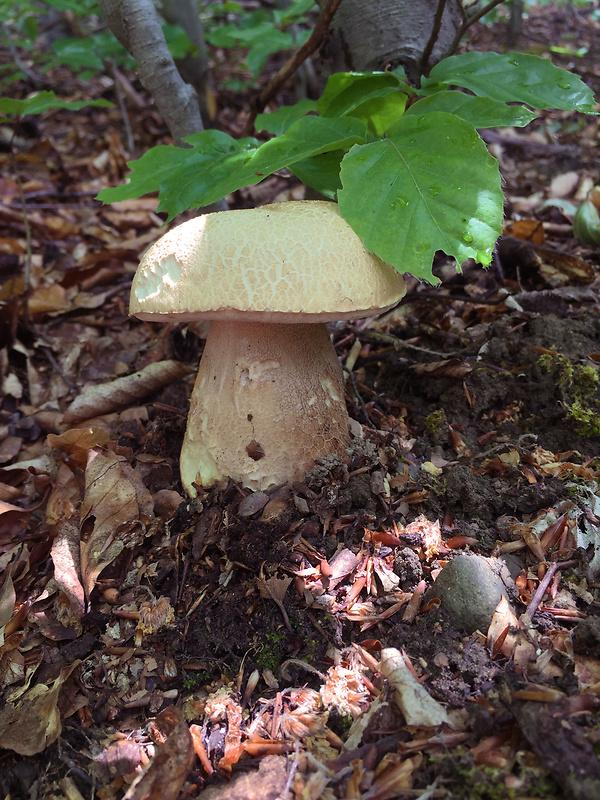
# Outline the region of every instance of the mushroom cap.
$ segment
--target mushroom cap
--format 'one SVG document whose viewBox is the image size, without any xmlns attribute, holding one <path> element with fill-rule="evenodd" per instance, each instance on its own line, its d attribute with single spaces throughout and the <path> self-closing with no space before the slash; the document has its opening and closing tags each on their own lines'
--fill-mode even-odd
<svg viewBox="0 0 600 800">
<path fill-rule="evenodd" d="M 364 317 L 389 309 L 404 296 L 406 289 L 403 278 L 393 267 L 367 251 L 359 237 L 340 215 L 336 204 L 324 201 L 289 201 L 246 210 L 232 210 L 199 216 L 174 228 L 151 246 L 142 259 L 133 281 L 129 313 L 142 319 L 187 321 L 199 318 L 282 323 L 315 322 Z"/>
</svg>

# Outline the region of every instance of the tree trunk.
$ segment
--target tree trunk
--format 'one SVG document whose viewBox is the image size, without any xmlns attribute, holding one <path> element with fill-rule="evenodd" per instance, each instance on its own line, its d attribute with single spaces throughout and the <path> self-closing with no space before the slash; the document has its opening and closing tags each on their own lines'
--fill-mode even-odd
<svg viewBox="0 0 600 800">
<path fill-rule="evenodd" d="M 111 30 L 117 39 L 128 51 L 136 61 L 141 82 L 151 94 L 176 144 L 183 145 L 183 138 L 204 130 L 197 96 L 193 87 L 182 79 L 166 43 L 156 9 L 152 0 L 97 0 L 100 8 Z M 220 211 L 229 208 L 224 199 L 203 210 L 208 211 Z"/>
<path fill-rule="evenodd" d="M 439 0 L 372 0 L 368 3 L 361 0 L 343 0 L 334 18 L 331 28 L 332 35 L 325 58 L 331 72 L 340 71 L 378 71 L 402 65 L 410 81 L 417 84 L 421 75 L 421 61 L 432 31 Z M 429 60 L 429 68 L 449 54 L 453 41 L 462 21 L 462 12 L 459 0 L 447 0 L 442 17 L 440 29 Z"/>
<path fill-rule="evenodd" d="M 189 53 L 183 58 L 175 61 L 178 70 L 184 81 L 194 87 L 197 95 L 203 121 L 205 125 L 209 124 L 214 113 L 214 101 L 211 102 L 210 78 L 208 52 L 204 36 L 202 23 L 199 16 L 197 0 L 162 0 L 159 6 L 159 11 L 167 23 L 180 25 L 185 31 L 194 49 L 194 53 Z"/>
<path fill-rule="evenodd" d="M 157 13 L 152 0 L 97 0 L 100 8 L 113 34 L 135 59 L 142 84 L 152 95 L 159 111 L 177 144 L 181 145 L 184 137 L 203 130 L 197 95 L 192 86 L 185 83 L 178 72 L 165 40 Z"/>
</svg>

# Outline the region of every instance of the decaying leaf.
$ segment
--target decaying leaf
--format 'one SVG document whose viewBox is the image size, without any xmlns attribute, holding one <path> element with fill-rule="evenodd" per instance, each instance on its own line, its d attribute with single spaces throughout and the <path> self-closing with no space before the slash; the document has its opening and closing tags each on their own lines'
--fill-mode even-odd
<svg viewBox="0 0 600 800">
<path fill-rule="evenodd" d="M 292 581 L 292 577 L 288 576 L 284 578 L 278 578 L 274 576 L 265 581 L 262 572 L 261 575 L 256 581 L 262 598 L 271 599 L 277 604 L 284 618 L 285 623 L 288 630 L 292 630 L 291 624 L 283 603 L 283 600 Z"/>
<path fill-rule="evenodd" d="M 417 374 L 423 374 L 456 378 L 464 378 L 472 369 L 472 365 L 468 363 L 455 358 L 445 360 L 411 365 L 410 368 L 414 370 Z"/>
<path fill-rule="evenodd" d="M 81 567 L 83 584 L 88 598 L 101 571 L 117 557 L 122 550 L 142 541 L 146 526 L 153 516 L 151 495 L 125 460 L 111 452 L 101 453 L 92 450 L 85 475 L 85 494 L 81 509 L 82 529 L 88 524 L 93 526 L 90 535 L 81 545 Z"/>
<path fill-rule="evenodd" d="M 176 719 L 176 725 L 164 743 L 158 746 L 155 754 L 145 770 L 134 782 L 124 796 L 124 800 L 176 800 L 179 796 L 181 788 L 193 765 L 195 754 L 191 737 L 188 726 L 180 710 L 170 706 L 163 714 L 167 713 Z M 162 715 L 158 716 L 158 724 Z"/>
<path fill-rule="evenodd" d="M 95 447 L 101 447 L 106 444 L 110 437 L 108 433 L 102 428 L 94 426 L 84 428 L 77 428 L 68 430 L 64 433 L 59 435 L 53 434 L 48 434 L 48 443 L 54 449 L 60 450 L 75 461 L 81 469 L 85 469 L 88 459 L 88 454 L 91 449 Z"/>
<path fill-rule="evenodd" d="M 66 595 L 69 601 L 71 610 L 76 619 L 81 619 L 85 611 L 85 603 L 84 592 L 80 577 L 81 572 L 80 537 L 79 525 L 72 519 L 65 519 L 59 529 L 58 534 L 54 540 L 52 546 L 51 554 L 54 565 L 54 578 L 61 591 Z"/>
<path fill-rule="evenodd" d="M 430 696 L 426 690 L 417 680 L 408 666 L 402 653 L 395 648 L 384 648 L 381 653 L 380 671 L 388 680 L 394 700 L 402 712 L 408 725 L 428 726 L 432 727 L 450 722 L 448 715 L 444 707 Z"/>
<path fill-rule="evenodd" d="M 166 386 L 171 384 L 192 373 L 189 367 L 177 361 L 168 360 L 154 363 L 133 374 L 116 379 L 110 382 L 90 387 L 72 402 L 63 418 L 63 422 L 70 424 L 86 420 L 131 406 L 148 396 L 156 393 Z"/>
<path fill-rule="evenodd" d="M 5 574 L 5 578 L 0 590 L 0 646 L 4 643 L 5 627 L 12 617 L 16 598 L 14 586 L 10 573 L 7 571 Z"/>
<path fill-rule="evenodd" d="M 28 756 L 41 752 L 59 737 L 61 730 L 61 720 L 57 704 L 61 687 L 79 662 L 76 662 L 63 670 L 53 683 L 49 686 L 39 683 L 22 694 L 17 702 L 13 703 L 9 700 L 0 711 L 0 746 Z"/>
</svg>

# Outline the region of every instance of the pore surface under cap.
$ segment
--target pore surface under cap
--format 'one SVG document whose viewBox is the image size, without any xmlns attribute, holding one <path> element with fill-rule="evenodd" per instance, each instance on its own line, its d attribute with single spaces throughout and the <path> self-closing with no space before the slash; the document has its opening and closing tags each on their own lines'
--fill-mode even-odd
<svg viewBox="0 0 600 800">
<path fill-rule="evenodd" d="M 165 319 L 188 320 L 204 316 L 211 319 L 286 322 L 329 320 L 361 317 L 390 307 L 400 300 L 405 290 L 403 279 L 395 269 L 367 251 L 359 238 L 340 215 L 336 204 L 322 201 L 291 201 L 264 206 L 255 209 L 220 212 L 195 218 L 173 229 L 154 244 L 144 256 L 133 282 L 129 312 L 143 319 Z"/>
</svg>

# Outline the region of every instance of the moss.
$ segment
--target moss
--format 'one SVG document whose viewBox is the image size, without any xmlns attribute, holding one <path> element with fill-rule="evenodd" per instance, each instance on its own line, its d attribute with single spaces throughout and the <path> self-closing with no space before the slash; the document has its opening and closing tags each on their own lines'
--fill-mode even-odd
<svg viewBox="0 0 600 800">
<path fill-rule="evenodd" d="M 445 781 L 449 789 L 457 791 L 455 796 L 472 800 L 507 800 L 524 796 L 544 798 L 546 800 L 559 800 L 563 795 L 559 786 L 550 774 L 536 763 L 531 763 L 523 752 L 517 754 L 512 772 L 515 787 L 508 785 L 506 769 L 476 765 L 471 755 L 459 747 L 451 754 L 432 757 L 432 761 L 445 763 L 440 764 L 442 773 L 450 773 L 449 780 Z"/>
<path fill-rule="evenodd" d="M 447 441 L 449 433 L 449 425 L 445 413 L 443 409 L 430 412 L 425 418 L 423 424 L 425 432 L 433 444 L 438 445 L 445 443 Z"/>
<path fill-rule="evenodd" d="M 558 385 L 563 396 L 563 402 L 568 416 L 575 422 L 577 434 L 588 437 L 600 436 L 600 411 L 597 400 L 593 400 L 593 395 L 597 392 L 600 382 L 597 369 L 572 362 L 559 353 L 549 353 L 541 356 L 538 361 L 539 366 L 544 370 L 556 374 Z"/>
<path fill-rule="evenodd" d="M 282 658 L 282 643 L 284 638 L 284 634 L 269 633 L 266 637 L 265 641 L 256 654 L 256 663 L 259 668 L 264 669 L 268 669 L 275 673 L 279 668 Z"/>
</svg>

